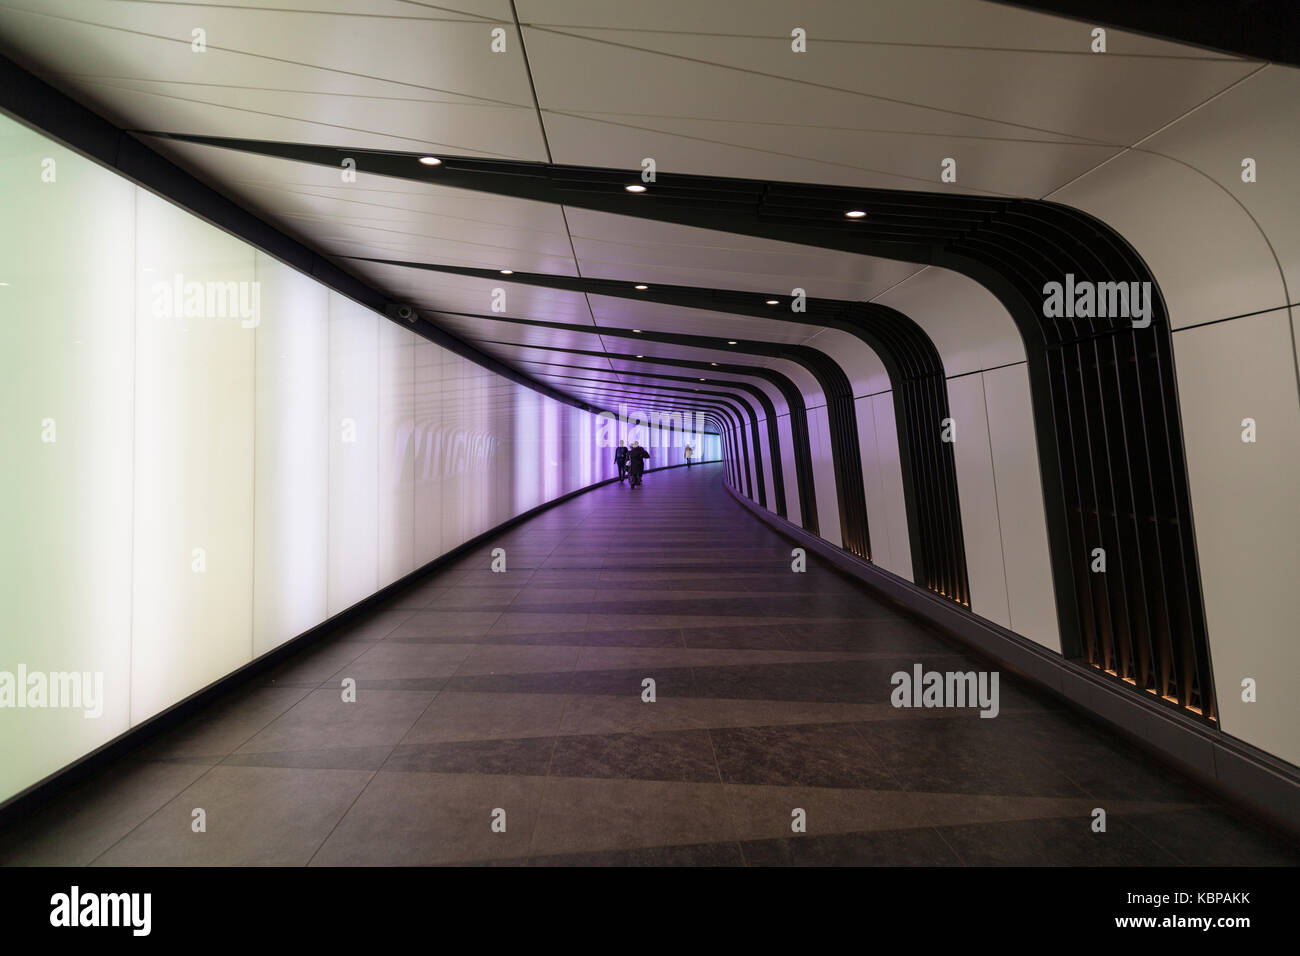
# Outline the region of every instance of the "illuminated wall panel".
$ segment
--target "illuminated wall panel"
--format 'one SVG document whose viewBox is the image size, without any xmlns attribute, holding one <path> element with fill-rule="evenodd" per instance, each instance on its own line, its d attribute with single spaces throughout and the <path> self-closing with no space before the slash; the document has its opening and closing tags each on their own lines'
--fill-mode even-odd
<svg viewBox="0 0 1300 956">
<path fill-rule="evenodd" d="M 536 460 L 541 472 L 543 500 L 548 500 L 559 495 L 564 484 L 560 461 L 561 451 L 563 447 L 562 418 L 560 412 L 560 403 L 550 399 L 544 399 L 541 419 L 542 425 L 540 457 Z"/>
<path fill-rule="evenodd" d="M 415 334 L 391 322 L 381 322 L 379 329 L 379 418 L 378 507 L 376 525 L 377 543 L 378 583 L 382 587 L 410 573 L 416 566 L 414 547 L 414 368 Z"/>
<path fill-rule="evenodd" d="M 442 349 L 425 340 L 417 339 L 414 345 L 414 380 L 413 431 L 411 440 L 414 522 L 413 548 L 417 564 L 425 564 L 442 553 L 444 502 L 449 466 L 449 450 L 454 441 L 454 429 L 447 426 L 446 413 L 455 407 L 450 401 L 444 408 Z M 451 529 L 453 541 L 458 529 Z"/>
<path fill-rule="evenodd" d="M 136 253 L 140 279 L 136 302 L 133 614 L 131 714 L 133 722 L 149 717 L 252 659 L 254 387 L 255 328 L 231 306 L 234 297 L 249 305 L 255 276 L 253 249 L 143 190 L 136 190 Z"/>
<path fill-rule="evenodd" d="M 258 656 L 327 618 L 329 471 L 329 351 L 328 296 L 324 286 L 259 252 L 256 257 L 260 315 L 255 331 L 256 367 L 255 513 L 253 655 Z"/>
<path fill-rule="evenodd" d="M 0 434 L 10 452 L 1 480 L 0 594 L 6 614 L 0 644 L 0 672 L 73 672 L 104 676 L 102 700 L 90 695 L 79 708 L 0 708 L 0 802 L 461 544 L 522 512 L 615 472 L 589 413 L 553 401 L 425 340 L 171 204 L 28 130 L 0 118 L 0 214 L 15 227 L 0 233 Z M 52 180 L 41 181 L 45 158 L 54 160 Z"/>
<path fill-rule="evenodd" d="M 507 461 L 514 478 L 513 511 L 518 512 L 526 511 L 541 503 L 541 478 L 538 464 L 542 451 L 542 444 L 540 440 L 542 395 L 521 389 L 512 394 L 514 421 Z"/>
<path fill-rule="evenodd" d="M 102 679 L 102 701 L 81 700 L 97 718 L 83 707 L 0 709 L 0 801 L 126 730 L 129 720 L 130 609 L 134 323 L 134 186 L 0 116 L 0 314 L 0 437 L 4 450 L 0 479 L 0 670 L 9 674 L 90 673 L 90 691 Z"/>
<path fill-rule="evenodd" d="M 379 497 L 379 329 L 388 321 L 338 293 L 328 293 L 328 548 L 328 615 L 335 615 L 375 591 L 380 587 L 377 526 Z"/>
</svg>

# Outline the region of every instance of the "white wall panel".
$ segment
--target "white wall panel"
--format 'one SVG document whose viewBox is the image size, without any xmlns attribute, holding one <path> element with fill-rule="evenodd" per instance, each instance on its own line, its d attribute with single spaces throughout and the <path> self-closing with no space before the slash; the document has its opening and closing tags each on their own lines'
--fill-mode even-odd
<svg viewBox="0 0 1300 956">
<path fill-rule="evenodd" d="M 750 486 L 748 490 L 750 498 L 757 503 L 761 477 L 757 462 L 756 451 L 752 434 L 746 423 L 742 412 L 740 423 L 737 427 L 743 436 L 747 450 Z M 697 449 L 697 453 L 702 456 L 702 449 Z"/>
<path fill-rule="evenodd" d="M 837 546 L 843 546 L 837 494 L 837 487 L 826 406 L 809 409 L 807 414 L 819 529 L 819 535 Z"/>
<path fill-rule="evenodd" d="M 910 581 L 914 578 L 899 452 L 896 420 L 891 392 L 871 397 L 871 403 L 877 441 L 877 452 L 880 470 L 883 508 L 886 517 L 885 528 L 889 536 L 888 563 L 877 561 L 881 566 Z M 877 534 L 873 525 L 872 535 Z"/>
<path fill-rule="evenodd" d="M 956 425 L 954 452 L 968 580 L 972 612 L 1006 627 L 1010 624 L 996 485 L 985 405 L 983 375 L 977 373 L 948 380 L 947 384 L 950 413 Z"/>
<path fill-rule="evenodd" d="M 442 403 L 442 355 L 448 354 L 429 341 L 416 337 L 414 345 L 414 383 L 413 430 L 411 445 L 414 527 L 413 549 L 417 566 L 426 563 L 443 552 L 444 492 L 447 482 L 448 447 L 452 436 L 443 424 L 446 420 Z"/>
<path fill-rule="evenodd" d="M 766 419 L 758 420 L 759 446 L 761 448 L 765 495 L 768 509 L 775 513 L 777 504 L 776 491 L 773 476 L 773 451 L 769 437 Z"/>
<path fill-rule="evenodd" d="M 836 329 L 821 329 L 804 344 L 820 350 L 833 358 L 849 378 L 855 398 L 891 389 L 891 385 L 887 371 L 879 357 L 869 346 L 855 335 Z"/>
<path fill-rule="evenodd" d="M 1300 217 L 1295 216 L 1295 172 L 1300 153 L 1300 125 L 1296 116 L 1300 95 L 1300 69 L 1270 64 L 1141 143 L 1141 150 L 1168 155 L 1202 173 L 1206 187 L 1221 190 L 1243 205 L 1267 236 L 1292 291 L 1300 288 Z M 1256 161 L 1256 180 L 1248 183 L 1242 181 L 1242 161 L 1248 157 Z M 1201 229 L 1215 230 L 1217 221 L 1206 218 Z M 1221 240 L 1215 231 L 1212 245 Z M 1241 314 L 1238 309 L 1222 315 Z"/>
<path fill-rule="evenodd" d="M 1174 344 L 1194 521 L 1220 721 L 1225 732 L 1300 765 L 1300 656 L 1295 599 L 1300 572 L 1300 509 L 1297 505 L 1296 476 L 1300 474 L 1300 424 L 1287 311 L 1278 311 L 1175 333 Z M 1241 701 L 1243 678 L 1258 681 L 1258 699 L 1254 704 Z M 1242 420 L 1255 419 L 1256 442 L 1242 442 Z"/>
<path fill-rule="evenodd" d="M 327 290 L 319 283 L 260 252 L 255 259 L 260 317 L 253 333 L 255 344 L 255 484 L 253 656 L 260 655 L 327 618 L 329 431 L 329 339 Z"/>
<path fill-rule="evenodd" d="M 506 460 L 507 466 L 513 477 L 513 511 L 517 513 L 529 510 L 541 503 L 541 491 L 539 474 L 535 463 L 541 452 L 541 395 L 521 389 L 512 395 L 513 421 Z M 644 427 L 640 431 L 634 428 L 628 430 L 636 435 L 629 437 L 628 444 L 635 440 L 644 445 Z"/>
<path fill-rule="evenodd" d="M 802 525 L 802 513 L 800 508 L 799 481 L 795 466 L 794 446 L 790 426 L 789 414 L 777 416 L 777 429 L 786 495 L 787 519 L 798 525 Z"/>
<path fill-rule="evenodd" d="M 1051 198 L 1092 214 L 1119 232 L 1145 260 L 1162 291 L 1174 329 L 1231 316 L 1275 308 L 1288 303 L 1278 267 L 1265 235 L 1231 195 L 1205 176 L 1175 160 L 1142 152 L 1128 152 L 1053 194 Z"/>
<path fill-rule="evenodd" d="M 390 321 L 380 323 L 378 342 L 379 372 L 379 437 L 377 537 L 378 580 L 381 587 L 415 570 L 414 533 L 414 457 L 411 450 L 414 433 L 414 372 L 415 334 Z"/>
<path fill-rule="evenodd" d="M 883 567 L 892 566 L 889 526 L 890 519 L 884 487 L 875 425 L 874 410 L 870 396 L 855 400 L 855 416 L 859 433 L 865 497 L 867 509 L 872 561 Z"/>
<path fill-rule="evenodd" d="M 1024 361 L 1026 357 L 1021 336 L 1011 316 L 995 296 L 974 280 L 953 271 L 937 267 L 927 267 L 874 299 L 876 303 L 894 308 L 911 318 L 929 335 L 942 359 L 946 375 L 950 377 L 978 370 Z"/>
<path fill-rule="evenodd" d="M 1002 539 L 1011 629 L 1059 653 L 1060 639 L 1034 427 L 1029 399 L 1028 372 L 1023 364 L 984 372 L 983 378 Z"/>
<path fill-rule="evenodd" d="M 145 191 L 137 189 L 137 259 L 144 287 L 160 281 L 160 294 L 139 295 L 136 308 L 132 698 L 132 722 L 149 717 L 251 660 L 252 654 L 254 430 L 254 332 L 238 317 L 210 314 L 207 292 L 232 282 L 250 285 L 255 279 L 253 249 Z M 181 284 L 183 302 L 169 301 L 166 284 Z"/>
<path fill-rule="evenodd" d="M 103 693 L 79 707 L 4 709 L 0 714 L 0 800 L 124 732 L 129 726 L 131 589 L 133 380 L 136 277 L 134 232 L 135 188 L 6 118 L 0 117 L 0 314 L 0 443 L 4 450 L 0 479 L 0 670 L 9 674 L 75 672 L 89 677 L 92 698 L 98 674 Z M 55 160 L 58 181 L 41 183 L 42 160 Z"/>
<path fill-rule="evenodd" d="M 377 526 L 379 502 L 379 331 L 384 319 L 336 292 L 328 293 L 328 321 L 329 333 L 328 614 L 335 615 L 380 588 Z"/>
</svg>

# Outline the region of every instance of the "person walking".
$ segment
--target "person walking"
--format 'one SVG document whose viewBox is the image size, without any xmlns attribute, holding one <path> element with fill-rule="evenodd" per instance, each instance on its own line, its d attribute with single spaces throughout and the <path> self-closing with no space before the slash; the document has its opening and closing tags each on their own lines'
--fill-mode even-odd
<svg viewBox="0 0 1300 956">
<path fill-rule="evenodd" d="M 694 453 L 692 446 L 688 443 L 684 449 L 684 455 L 686 464 L 688 468 L 691 466 Z"/>
<path fill-rule="evenodd" d="M 635 488 L 641 485 L 645 462 L 650 457 L 649 452 L 634 441 L 629 451 L 628 464 L 628 469 L 630 477 L 630 487 Z"/>
<path fill-rule="evenodd" d="M 614 453 L 614 459 L 618 472 L 620 483 L 626 479 L 628 474 L 628 464 L 629 450 L 625 443 L 621 442 Z"/>
</svg>

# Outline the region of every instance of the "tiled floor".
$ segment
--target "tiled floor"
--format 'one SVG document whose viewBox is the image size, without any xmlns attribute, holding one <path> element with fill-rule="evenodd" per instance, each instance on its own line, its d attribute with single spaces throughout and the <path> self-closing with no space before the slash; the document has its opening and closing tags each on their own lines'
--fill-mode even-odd
<svg viewBox="0 0 1300 956">
<path fill-rule="evenodd" d="M 940 671 L 982 669 L 979 663 L 813 560 L 804 574 L 790 571 L 790 545 L 728 498 L 718 465 L 650 474 L 638 492 L 616 485 L 585 494 L 511 531 L 324 643 L 311 648 L 60 798 L 0 840 L 0 861 L 11 864 L 886 864 L 1296 864 L 1300 859 L 1274 835 L 1244 823 L 1179 777 L 1040 694 L 1002 675 L 1000 716 L 981 720 L 974 711 L 894 709 L 889 675 L 918 663 Z M 505 574 L 487 569 L 494 546 L 508 550 Z M 1107 813 L 1106 833 L 1091 832 L 1092 810 Z M 343 679 L 356 680 L 356 703 L 342 701 Z M 190 828 L 197 808 L 206 814 L 206 833 Z M 791 831 L 797 810 L 806 817 L 806 833 Z M 647 678 L 654 680 L 655 702 L 641 699 Z"/>
</svg>

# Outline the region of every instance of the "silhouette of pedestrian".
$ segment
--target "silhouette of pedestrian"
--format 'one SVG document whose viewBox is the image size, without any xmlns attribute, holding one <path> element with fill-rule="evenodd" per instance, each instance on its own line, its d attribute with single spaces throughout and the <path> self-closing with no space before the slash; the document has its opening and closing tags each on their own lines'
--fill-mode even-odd
<svg viewBox="0 0 1300 956">
<path fill-rule="evenodd" d="M 625 443 L 620 442 L 614 454 L 614 460 L 618 470 L 620 484 L 627 476 L 627 467 L 629 451 Z"/>
<path fill-rule="evenodd" d="M 628 466 L 631 487 L 635 488 L 641 485 L 645 462 L 651 455 L 634 440 L 629 451 Z"/>
</svg>

